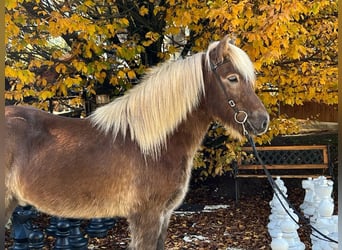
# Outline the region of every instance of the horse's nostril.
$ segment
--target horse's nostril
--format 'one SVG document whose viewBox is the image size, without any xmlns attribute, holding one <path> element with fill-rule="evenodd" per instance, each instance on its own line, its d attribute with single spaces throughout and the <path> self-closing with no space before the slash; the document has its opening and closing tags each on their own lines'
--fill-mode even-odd
<svg viewBox="0 0 342 250">
<path fill-rule="evenodd" d="M 269 121 L 269 117 L 267 117 L 269 116 L 265 117 L 261 125 L 261 128 L 265 131 L 268 127 Z"/>
</svg>

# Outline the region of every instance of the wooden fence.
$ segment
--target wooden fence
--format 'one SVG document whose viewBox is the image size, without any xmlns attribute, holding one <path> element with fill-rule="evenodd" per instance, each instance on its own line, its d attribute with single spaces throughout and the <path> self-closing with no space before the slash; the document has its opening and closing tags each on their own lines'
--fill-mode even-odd
<svg viewBox="0 0 342 250">
<path fill-rule="evenodd" d="M 337 104 L 333 105 L 329 105 L 320 103 L 311 102 L 307 102 L 303 104 L 305 105 L 295 105 L 293 106 L 280 104 L 280 114 L 285 114 L 289 117 L 294 117 L 300 119 L 308 119 L 315 120 L 323 122 L 338 122 L 338 106 Z"/>
</svg>

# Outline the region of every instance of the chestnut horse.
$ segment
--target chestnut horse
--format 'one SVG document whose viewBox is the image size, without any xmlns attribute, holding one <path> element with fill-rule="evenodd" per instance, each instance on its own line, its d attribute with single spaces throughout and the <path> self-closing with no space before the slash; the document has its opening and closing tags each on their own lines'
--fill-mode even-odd
<svg viewBox="0 0 342 250">
<path fill-rule="evenodd" d="M 234 135 L 241 138 L 244 130 L 252 134 L 260 134 L 266 132 L 270 117 L 254 91 L 255 77 L 253 65 L 246 53 L 230 43 L 228 38 L 224 37 L 221 41 L 212 43 L 206 52 L 196 54 L 183 60 L 166 63 L 152 69 L 141 83 L 110 103 L 97 109 L 93 114 L 84 119 L 60 117 L 30 107 L 8 106 L 5 111 L 6 123 L 6 167 L 5 174 L 6 198 L 5 202 L 7 219 L 17 205 L 32 205 L 40 211 L 54 216 L 83 219 L 109 217 L 127 217 L 131 234 L 130 249 L 142 250 L 163 249 L 170 217 L 174 209 L 180 205 L 187 191 L 191 173 L 193 157 L 212 121 L 220 121 Z"/>
</svg>

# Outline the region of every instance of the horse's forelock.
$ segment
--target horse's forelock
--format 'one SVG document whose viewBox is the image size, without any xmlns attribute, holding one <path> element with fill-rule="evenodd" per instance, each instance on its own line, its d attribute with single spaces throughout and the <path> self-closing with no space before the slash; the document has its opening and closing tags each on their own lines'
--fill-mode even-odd
<svg viewBox="0 0 342 250">
<path fill-rule="evenodd" d="M 234 45 L 229 42 L 229 39 L 224 39 L 223 41 L 227 43 L 227 44 L 222 45 L 220 41 L 217 41 L 210 44 L 206 55 L 208 65 L 210 65 L 210 52 L 213 50 L 218 48 L 218 46 L 223 46 L 224 48 L 221 55 L 217 56 L 221 57 L 221 61 L 225 60 L 227 58 L 229 59 L 235 69 L 243 76 L 245 81 L 251 83 L 253 86 L 255 83 L 255 73 L 253 64 L 250 59 L 248 55 L 241 49 Z"/>
<path fill-rule="evenodd" d="M 254 84 L 255 82 L 255 73 L 254 66 L 252 62 L 246 52 L 232 44 L 229 44 L 229 48 L 228 52 L 233 65 L 235 69 L 239 71 L 244 77 L 246 81 L 251 83 Z"/>
</svg>

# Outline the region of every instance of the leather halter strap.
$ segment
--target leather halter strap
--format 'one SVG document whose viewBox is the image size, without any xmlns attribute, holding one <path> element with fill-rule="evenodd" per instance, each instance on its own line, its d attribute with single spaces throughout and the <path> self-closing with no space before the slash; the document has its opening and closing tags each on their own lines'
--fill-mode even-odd
<svg viewBox="0 0 342 250">
<path fill-rule="evenodd" d="M 216 64 L 213 64 L 210 60 L 210 66 L 220 86 L 224 93 L 227 98 L 228 103 L 230 107 L 234 110 L 234 121 L 241 125 L 243 130 L 243 134 L 246 136 L 248 133 L 248 132 L 245 127 L 245 123 L 246 123 L 248 118 L 248 114 L 244 111 L 238 110 L 238 109 L 234 100 L 230 98 L 228 93 L 224 86 L 224 84 L 221 79 L 219 75 L 216 70 L 217 70 L 217 68 L 225 64 L 230 62 L 230 60 L 228 59 L 223 60 L 223 61 Z"/>
</svg>

